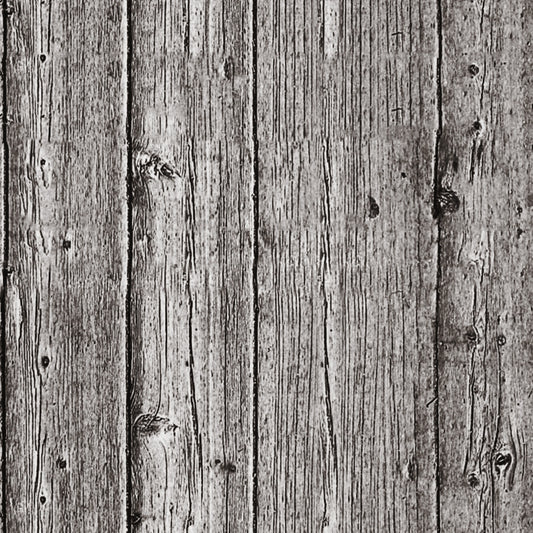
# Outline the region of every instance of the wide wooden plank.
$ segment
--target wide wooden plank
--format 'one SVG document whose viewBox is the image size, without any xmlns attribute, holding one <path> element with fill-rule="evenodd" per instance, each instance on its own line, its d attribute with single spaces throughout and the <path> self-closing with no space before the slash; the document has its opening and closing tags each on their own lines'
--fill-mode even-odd
<svg viewBox="0 0 533 533">
<path fill-rule="evenodd" d="M 246 0 L 132 1 L 132 134 L 133 138 L 132 331 L 132 489 L 131 512 L 136 531 L 245 531 L 249 522 L 250 406 L 250 365 L 253 331 L 252 286 L 252 232 L 253 228 L 250 90 L 250 3 Z"/>
<path fill-rule="evenodd" d="M 8 19 L 6 81 L 9 208 L 9 241 L 6 322 L 5 391 L 6 494 L 5 531 L 126 531 L 125 307 L 127 232 L 126 172 L 127 168 L 126 123 L 126 3 L 108 0 L 55 2 L 14 1 L 4 5 Z"/>
<path fill-rule="evenodd" d="M 433 217 L 433 162 L 437 124 L 435 57 L 437 52 L 436 3 L 425 1 L 366 0 L 361 2 L 296 0 L 290 1 L 258 1 L 258 82 L 259 245 L 258 260 L 259 303 L 258 531 L 434 531 L 437 526 L 436 455 L 434 436 L 434 355 L 437 264 L 437 227 Z"/>
<path fill-rule="evenodd" d="M 439 308 L 439 382 L 442 531 L 524 532 L 533 530 L 533 510 L 531 505 L 533 452 L 529 443 L 533 437 L 531 414 L 533 410 L 533 377 L 532 250 L 533 187 L 531 177 L 533 162 L 533 83 L 532 75 L 533 5 L 528 0 L 472 3 L 443 0 L 442 5 L 442 133 L 439 152 L 439 179 L 458 209 L 441 217 Z"/>
</svg>

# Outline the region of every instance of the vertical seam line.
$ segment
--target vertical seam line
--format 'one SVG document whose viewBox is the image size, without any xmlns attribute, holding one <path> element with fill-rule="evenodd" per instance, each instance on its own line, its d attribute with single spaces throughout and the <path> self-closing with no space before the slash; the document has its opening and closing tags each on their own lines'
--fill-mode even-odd
<svg viewBox="0 0 533 533">
<path fill-rule="evenodd" d="M 7 329 L 6 325 L 7 307 L 7 294 L 9 251 L 9 152 L 7 138 L 7 76 L 8 38 L 7 34 L 8 26 L 8 9 L 7 0 L 2 0 L 3 43 L 2 66 L 2 118 L 3 174 L 3 228 L 4 232 L 3 239 L 2 294 L 0 316 L 2 322 L 1 341 L 2 356 L 1 365 L 1 392 L 2 412 L 1 416 L 2 422 L 2 465 L 1 469 L 2 477 L 2 528 L 6 533 L 7 495 L 6 491 L 7 485 L 7 458 L 6 435 L 6 416 L 7 394 L 6 388 L 7 346 Z"/>
<path fill-rule="evenodd" d="M 442 0 L 436 0 L 437 36 L 436 83 L 437 129 L 435 139 L 433 179 L 434 194 L 433 203 L 433 212 L 437 225 L 437 245 L 436 286 L 434 348 L 433 370 L 434 404 L 434 430 L 435 452 L 435 480 L 436 488 L 435 497 L 436 531 L 440 533 L 440 440 L 439 417 L 439 339 L 441 268 L 441 238 L 442 232 L 441 227 L 438 197 L 441 189 L 441 180 L 439 166 L 439 154 L 443 123 L 442 98 L 442 66 L 443 46 L 442 23 Z"/>
<path fill-rule="evenodd" d="M 252 492 L 251 527 L 253 532 L 257 532 L 258 494 L 258 377 L 259 372 L 258 363 L 258 320 L 259 316 L 258 297 L 258 240 L 259 206 L 258 161 L 257 116 L 257 0 L 251 0 L 251 40 L 252 48 L 251 53 L 252 57 L 251 74 L 251 93 L 252 115 L 251 119 L 252 139 L 253 195 L 253 258 L 252 273 L 253 295 L 253 334 L 252 373 L 252 473 L 251 488 Z"/>
<path fill-rule="evenodd" d="M 131 532 L 131 508 L 132 476 L 131 453 L 131 403 L 132 351 L 131 322 L 132 306 L 131 302 L 132 262 L 132 233 L 133 229 L 132 208 L 132 197 L 133 193 L 132 186 L 133 175 L 132 134 L 131 118 L 132 114 L 132 51 L 133 47 L 132 28 L 132 0 L 126 0 L 126 31 L 127 43 L 126 76 L 127 93 L 126 98 L 126 131 L 127 153 L 127 174 L 126 178 L 127 198 L 127 274 L 125 307 L 126 337 L 126 418 L 126 530 Z"/>
</svg>

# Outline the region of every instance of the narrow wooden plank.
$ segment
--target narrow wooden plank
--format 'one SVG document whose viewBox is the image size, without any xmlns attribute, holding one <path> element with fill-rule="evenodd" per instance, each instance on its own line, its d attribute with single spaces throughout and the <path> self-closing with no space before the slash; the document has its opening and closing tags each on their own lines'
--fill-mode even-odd
<svg viewBox="0 0 533 533">
<path fill-rule="evenodd" d="M 125 429 L 125 306 L 127 237 L 126 198 L 126 3 L 108 0 L 55 2 L 8 1 L 8 57 L 6 73 L 8 119 L 7 140 L 9 151 L 9 270 L 6 317 L 6 507 L 5 526 L 7 531 L 125 531 L 126 520 Z"/>
<path fill-rule="evenodd" d="M 7 116 L 5 102 L 6 90 L 6 80 L 4 74 L 7 57 L 4 45 L 5 37 L 4 27 L 7 20 L 5 9 L 2 9 L 2 22 L 0 26 L 0 57 L 2 57 L 2 85 L 0 91 L 2 106 L 2 127 L 0 147 L 0 164 L 1 168 L 0 191 L 0 241 L 2 245 L 2 272 L 0 300 L 0 350 L 2 359 L 0 363 L 0 407 L 1 411 L 0 440 L 0 452 L 2 460 L 0 471 L 0 496 L 1 506 L 0 527 L 5 531 L 5 523 L 4 519 L 5 507 L 4 475 L 5 469 L 5 420 L 6 416 L 5 401 L 5 356 L 6 338 L 5 331 L 6 303 L 7 299 L 5 288 L 8 275 L 6 256 L 7 256 L 6 223 L 7 212 L 6 207 L 6 183 L 8 178 L 6 169 L 7 157 L 5 132 L 7 127 Z"/>
<path fill-rule="evenodd" d="M 531 177 L 533 162 L 533 100 L 532 81 L 533 5 L 528 0 L 468 3 L 445 0 L 442 4 L 442 92 L 443 132 L 440 145 L 439 178 L 443 187 L 452 191 L 458 209 L 441 217 L 441 264 L 439 339 L 439 398 L 440 412 L 442 531 L 524 532 L 533 530 L 533 511 L 531 506 L 533 453 L 531 448 L 533 400 L 532 289 L 531 279 L 533 192 Z"/>
<path fill-rule="evenodd" d="M 292 2 L 262 1 L 258 3 L 259 266 L 259 398 L 258 531 L 435 531 L 437 522 L 436 459 L 434 436 L 434 355 L 437 264 L 436 224 L 433 218 L 433 161 L 437 123 L 435 61 L 437 49 L 436 4 L 426 1 L 388 1 L 296 0 Z"/>
<path fill-rule="evenodd" d="M 250 408 L 250 358 L 252 346 L 252 233 L 253 229 L 250 109 L 250 61 L 249 2 L 245 0 L 135 2 L 132 7 L 132 131 L 134 147 L 132 302 L 132 520 L 138 531 L 244 531 L 249 521 Z"/>
</svg>

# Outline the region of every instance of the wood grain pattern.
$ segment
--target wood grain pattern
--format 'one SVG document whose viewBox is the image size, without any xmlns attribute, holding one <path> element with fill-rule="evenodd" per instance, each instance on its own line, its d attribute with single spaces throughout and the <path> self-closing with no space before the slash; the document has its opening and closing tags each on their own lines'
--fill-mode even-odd
<svg viewBox="0 0 533 533">
<path fill-rule="evenodd" d="M 246 531 L 249 520 L 250 410 L 250 362 L 252 346 L 252 166 L 251 149 L 249 1 L 174 1 L 162 0 L 153 2 L 132 2 L 132 122 L 134 179 L 133 190 L 132 341 L 132 521 L 137 531 Z"/>
<path fill-rule="evenodd" d="M 531 453 L 533 293 L 532 289 L 533 5 L 527 0 L 293 0 L 3 1 L 0 241 L 3 245 L 1 372 L 2 421 L 1 520 L 5 532 L 201 532 L 528 532 L 533 530 Z"/>
<path fill-rule="evenodd" d="M 428 2 L 358 2 L 297 0 L 293 2 L 260 2 L 258 10 L 258 115 L 260 212 L 259 289 L 259 531 L 434 531 L 437 526 L 434 425 L 434 352 L 435 288 L 437 272 L 437 227 L 433 217 L 433 159 L 437 121 L 434 59 L 437 49 L 435 4 Z"/>
<path fill-rule="evenodd" d="M 532 245 L 531 226 L 533 211 L 532 164 L 533 86 L 532 73 L 533 6 L 528 1 L 508 2 L 459 3 L 446 0 L 442 5 L 442 93 L 443 132 L 440 145 L 439 176 L 443 187 L 453 191 L 460 203 L 459 209 L 442 217 L 439 299 L 439 396 L 440 412 L 442 531 L 525 532 L 533 529 L 531 464 L 533 460 L 530 442 L 533 436 L 530 418 L 533 411 L 532 386 L 533 378 L 531 333 L 533 329 L 531 269 Z"/>
<path fill-rule="evenodd" d="M 125 2 L 71 0 L 67 2 L 9 2 L 3 13 L 8 19 L 6 80 L 9 207 L 9 240 L 6 320 L 5 391 L 5 527 L 5 531 L 126 531 L 125 419 L 125 306 L 127 233 L 126 222 L 126 29 Z"/>
<path fill-rule="evenodd" d="M 6 142 L 7 118 L 5 101 L 6 93 L 6 77 L 2 74 L 1 94 L 2 108 L 1 114 L 2 118 L 0 150 L 0 172 L 1 176 L 0 183 L 0 241 L 2 245 L 2 271 L 0 301 L 0 351 L 2 359 L 0 361 L 0 396 L 1 400 L 0 411 L 1 422 L 0 427 L 0 443 L 1 465 L 5 465 L 6 452 L 5 441 L 5 424 L 6 414 L 5 391 L 6 334 L 5 324 L 7 297 L 5 289 L 8 279 L 6 224 L 8 202 L 6 196 L 6 185 L 8 173 Z M 4 531 L 5 527 L 4 513 L 6 492 L 5 491 L 5 467 L 0 467 L 0 499 L 1 505 L 0 526 Z M 4 43 L 5 39 L 4 24 L 4 11 L 0 28 L 0 52 L 2 59 L 2 72 L 4 74 L 7 57 Z"/>
</svg>

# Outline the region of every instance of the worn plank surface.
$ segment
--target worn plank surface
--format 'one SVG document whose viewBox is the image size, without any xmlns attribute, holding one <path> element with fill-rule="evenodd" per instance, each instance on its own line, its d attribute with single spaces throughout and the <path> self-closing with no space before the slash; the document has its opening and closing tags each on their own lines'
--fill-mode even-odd
<svg viewBox="0 0 533 533">
<path fill-rule="evenodd" d="M 442 2 L 442 131 L 439 154 L 439 181 L 456 195 L 458 209 L 442 217 L 440 247 L 439 318 L 439 392 L 440 418 L 442 531 L 524 532 L 533 530 L 531 495 L 533 490 L 531 441 L 533 434 L 531 423 L 533 370 L 531 333 L 533 329 L 531 268 L 532 246 L 531 225 L 533 212 L 532 157 L 533 94 L 532 77 L 533 6 L 529 1 L 461 3 L 448 0 Z"/>
<path fill-rule="evenodd" d="M 533 8 L 529 1 L 377 0 L 184 0 L 64 2 L 3 1 L 2 123 L 0 205 L 2 256 L 2 525 L 4 531 L 131 531 L 528 532 L 533 530 L 530 419 L 533 408 L 531 253 L 533 114 L 532 64 Z"/>
<path fill-rule="evenodd" d="M 8 176 L 4 176 L 9 196 L 9 225 L 5 370 L 5 422 L 4 507 L 6 531 L 126 531 L 125 410 L 125 307 L 127 234 L 126 219 L 126 19 L 125 2 L 72 0 L 68 2 L 4 2 L 7 31 L 6 85 Z"/>
<path fill-rule="evenodd" d="M 7 153 L 5 139 L 5 133 L 7 126 L 7 117 L 5 113 L 6 80 L 3 74 L 0 93 L 2 105 L 2 127 L 0 146 L 0 216 L 0 241 L 2 245 L 2 269 L 0 303 L 0 352 L 2 358 L 0 362 L 0 390 L 1 406 L 0 441 L 1 465 L 5 464 L 6 451 L 5 444 L 5 416 L 6 412 L 5 395 L 5 374 L 6 350 L 5 321 L 7 297 L 5 288 L 8 275 L 7 264 L 6 216 L 7 212 L 6 208 L 8 204 L 6 195 L 7 159 Z M 0 497 L 1 505 L 0 528 L 5 529 L 4 513 L 5 479 L 5 468 L 0 468 Z M 2 74 L 5 69 L 7 55 L 5 54 L 4 19 L 0 25 L 0 56 L 2 58 Z"/>
<path fill-rule="evenodd" d="M 161 0 L 154 2 L 132 2 L 132 76 L 133 196 L 132 264 L 132 413 L 132 522 L 138 531 L 246 531 L 249 520 L 250 408 L 250 361 L 252 345 L 252 168 L 251 149 L 249 1 L 174 1 Z"/>
<path fill-rule="evenodd" d="M 437 48 L 436 11 L 433 2 L 358 2 L 297 0 L 293 2 L 259 2 L 258 23 L 259 266 L 259 404 L 258 531 L 433 531 L 437 520 L 434 426 L 434 332 L 437 260 L 436 225 L 432 215 L 437 86 L 434 65 Z"/>
</svg>

